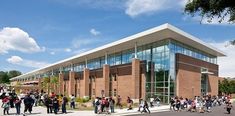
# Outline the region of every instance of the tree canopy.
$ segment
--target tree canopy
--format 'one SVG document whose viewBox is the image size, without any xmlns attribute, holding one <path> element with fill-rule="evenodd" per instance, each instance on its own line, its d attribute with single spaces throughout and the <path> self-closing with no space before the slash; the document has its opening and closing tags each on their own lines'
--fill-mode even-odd
<svg viewBox="0 0 235 116">
<path fill-rule="evenodd" d="M 5 71 L 7 72 L 1 71 L 0 72 L 0 83 L 10 83 L 10 79 L 14 77 L 18 76 L 22 74 L 20 71 L 14 70 L 10 70 L 12 71 Z"/>
<path fill-rule="evenodd" d="M 228 22 L 233 23 L 235 23 L 235 0 L 188 0 L 187 5 L 186 3 L 185 10 L 184 8 L 185 13 L 189 14 L 193 16 L 197 15 L 197 14 L 201 16 L 202 20 L 203 18 L 207 18 L 209 23 L 213 21 L 212 20 L 213 18 L 217 18 L 219 19 L 218 22 L 221 23 L 225 18 L 227 16 L 229 17 Z M 235 40 L 230 41 L 231 46 L 232 45 L 235 45 Z"/>
<path fill-rule="evenodd" d="M 192 15 L 193 16 L 198 13 L 199 13 L 200 16 L 205 17 L 209 19 L 208 22 L 209 22 L 214 18 L 216 17 L 220 19 L 219 22 L 223 21 L 225 16 L 229 16 L 229 20 L 227 21 L 234 23 L 235 21 L 235 0 L 189 0 L 185 7 L 185 12 Z"/>
<path fill-rule="evenodd" d="M 220 80 L 219 83 L 219 92 L 226 93 L 226 94 L 230 94 L 235 93 L 235 80 L 231 80 L 225 79 L 221 82 Z"/>
</svg>

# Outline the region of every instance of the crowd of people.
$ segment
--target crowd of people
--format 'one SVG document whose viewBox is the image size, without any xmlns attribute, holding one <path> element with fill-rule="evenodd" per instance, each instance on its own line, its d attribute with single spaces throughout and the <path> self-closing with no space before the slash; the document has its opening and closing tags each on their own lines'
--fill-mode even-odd
<svg viewBox="0 0 235 116">
<path fill-rule="evenodd" d="M 57 95 L 53 92 L 49 94 L 43 91 L 40 92 L 36 91 L 30 91 L 25 94 L 21 93 L 18 96 L 13 88 L 12 90 L 0 87 L 0 99 L 2 99 L 3 116 L 4 115 L 9 114 L 9 109 L 11 108 L 15 108 L 16 110 L 16 115 L 20 115 L 21 113 L 21 104 L 25 105 L 24 106 L 23 115 L 27 112 L 32 113 L 33 107 L 33 106 L 44 105 L 48 114 L 52 113 L 56 114 L 61 110 L 62 113 L 67 113 L 66 106 L 70 101 L 70 105 L 71 109 L 75 109 L 76 97 L 72 94 L 69 101 L 66 96 L 62 95 Z M 212 112 L 212 108 L 216 106 L 226 105 L 225 106 L 225 108 L 229 115 L 233 107 L 230 101 L 230 97 L 228 96 L 212 96 L 208 95 L 206 96 L 195 96 L 194 99 L 191 99 L 179 97 L 172 97 L 170 100 L 170 110 L 178 112 L 181 111 L 198 112 L 202 113 L 207 112 Z M 102 113 L 109 114 L 114 113 L 115 106 L 120 109 L 122 109 L 124 104 L 125 103 L 126 103 L 127 109 L 128 110 L 132 110 L 133 108 L 133 100 L 129 97 L 127 97 L 126 101 L 123 102 L 121 97 L 118 95 L 115 99 L 111 97 L 96 97 L 93 102 L 94 109 L 94 113 L 97 114 L 104 114 Z M 153 107 L 154 101 L 158 107 L 160 103 L 160 100 L 157 96 L 156 98 L 151 101 L 152 102 L 147 102 L 146 100 L 140 99 L 139 102 L 138 111 L 142 113 L 144 112 L 146 113 L 150 113 L 149 107 Z"/>
<path fill-rule="evenodd" d="M 170 110 L 175 111 L 177 112 L 182 111 L 197 112 L 201 113 L 208 112 L 212 112 L 212 108 L 216 106 L 222 106 L 220 105 L 225 104 L 226 107 L 225 108 L 227 111 L 229 115 L 233 106 L 232 105 L 230 101 L 230 97 L 228 96 L 213 96 L 207 95 L 205 96 L 195 96 L 194 99 L 190 99 L 186 98 L 178 97 L 171 98 L 170 103 Z"/>
<path fill-rule="evenodd" d="M 23 114 L 24 116 L 26 112 L 29 112 L 31 115 L 33 108 L 33 106 L 38 106 L 38 105 L 42 106 L 42 105 L 46 106 L 47 111 L 48 115 L 49 113 L 53 113 L 57 114 L 59 111 L 61 106 L 61 112 L 63 113 L 67 113 L 66 108 L 66 106 L 68 102 L 68 98 L 65 96 L 61 95 L 57 95 L 53 92 L 49 95 L 42 91 L 40 93 L 37 91 L 28 91 L 26 94 L 22 93 L 18 95 L 16 93 L 14 89 L 11 90 L 4 87 L 0 87 L 0 99 L 2 99 L 2 106 L 1 106 L 3 109 L 3 115 L 9 115 L 9 109 L 11 108 L 15 108 L 16 110 L 16 115 L 20 115 L 21 113 L 21 109 L 22 103 L 24 106 Z M 70 104 L 71 108 L 75 108 L 75 98 L 72 94 Z"/>
<path fill-rule="evenodd" d="M 104 114 L 102 113 L 109 114 L 114 113 L 114 110 L 115 104 L 117 108 L 122 109 L 123 107 L 123 103 L 124 103 L 126 102 L 122 102 L 122 99 L 119 94 L 116 99 L 116 103 L 115 101 L 112 97 L 106 98 L 108 97 L 95 97 L 97 98 L 93 101 L 94 111 L 95 114 Z M 141 99 L 139 103 L 140 103 L 139 105 L 139 109 L 138 111 L 142 113 L 144 112 L 149 113 L 150 113 L 149 107 L 149 103 L 145 100 L 143 100 Z M 127 110 L 132 110 L 133 108 L 133 100 L 129 97 L 128 96 L 126 100 Z"/>
</svg>

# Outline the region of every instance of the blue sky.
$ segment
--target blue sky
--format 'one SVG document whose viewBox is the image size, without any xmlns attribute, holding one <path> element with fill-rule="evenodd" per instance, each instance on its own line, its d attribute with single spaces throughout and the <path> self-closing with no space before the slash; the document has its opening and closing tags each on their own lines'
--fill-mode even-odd
<svg viewBox="0 0 235 116">
<path fill-rule="evenodd" d="M 0 70 L 19 70 L 23 72 L 27 72 L 55 62 L 105 44 L 131 35 L 165 23 L 169 23 L 211 44 L 227 53 L 228 57 L 219 59 L 220 71 L 220 76 L 235 76 L 235 72 L 233 70 L 235 63 L 228 62 L 235 58 L 235 46 L 227 46 L 227 41 L 235 39 L 235 24 L 229 24 L 225 21 L 219 24 L 216 17 L 210 24 L 204 19 L 200 22 L 201 18 L 198 16 L 192 17 L 184 14 L 183 10 L 186 0 L 42 0 L 38 1 L 28 0 L 1 0 L 0 5 Z M 229 19 L 225 16 L 225 20 Z"/>
</svg>

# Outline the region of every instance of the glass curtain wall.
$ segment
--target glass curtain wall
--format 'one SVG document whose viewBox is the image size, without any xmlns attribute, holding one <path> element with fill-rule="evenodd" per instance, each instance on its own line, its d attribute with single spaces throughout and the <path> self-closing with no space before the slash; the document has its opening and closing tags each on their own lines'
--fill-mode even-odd
<svg viewBox="0 0 235 116">
<path fill-rule="evenodd" d="M 171 84 L 170 81 L 169 77 L 170 67 L 170 57 L 169 40 L 163 40 L 165 41 L 161 41 L 138 47 L 138 52 L 137 57 L 141 60 L 146 60 L 147 62 L 146 82 L 146 97 L 147 99 L 151 98 L 155 98 L 157 97 L 161 99 L 163 103 L 168 103 L 169 101 L 170 86 L 172 84 L 174 88 L 174 82 L 173 80 Z M 172 91 L 172 94 L 174 94 L 174 91 Z"/>
</svg>

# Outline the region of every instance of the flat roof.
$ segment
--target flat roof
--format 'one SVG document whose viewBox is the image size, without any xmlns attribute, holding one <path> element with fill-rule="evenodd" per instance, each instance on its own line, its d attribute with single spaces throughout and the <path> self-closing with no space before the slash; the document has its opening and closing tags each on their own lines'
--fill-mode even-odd
<svg viewBox="0 0 235 116">
<path fill-rule="evenodd" d="M 165 39 L 169 39 L 170 38 L 178 41 L 187 45 L 192 46 L 204 52 L 218 57 L 225 56 L 226 56 L 226 54 L 218 49 L 187 33 L 183 31 L 178 28 L 167 23 L 162 25 L 161 25 L 139 33 L 133 35 L 119 40 L 102 46 L 80 54 L 74 56 L 57 62 L 49 65 L 29 72 L 13 78 L 11 80 L 22 78 L 29 76 L 35 75 L 45 71 L 51 70 L 51 69 L 76 63 L 91 59 L 103 56 L 107 53 L 109 54 L 113 53 L 132 48 L 134 48 L 134 47 L 137 42 L 137 46 L 139 46 L 158 41 Z"/>
</svg>

